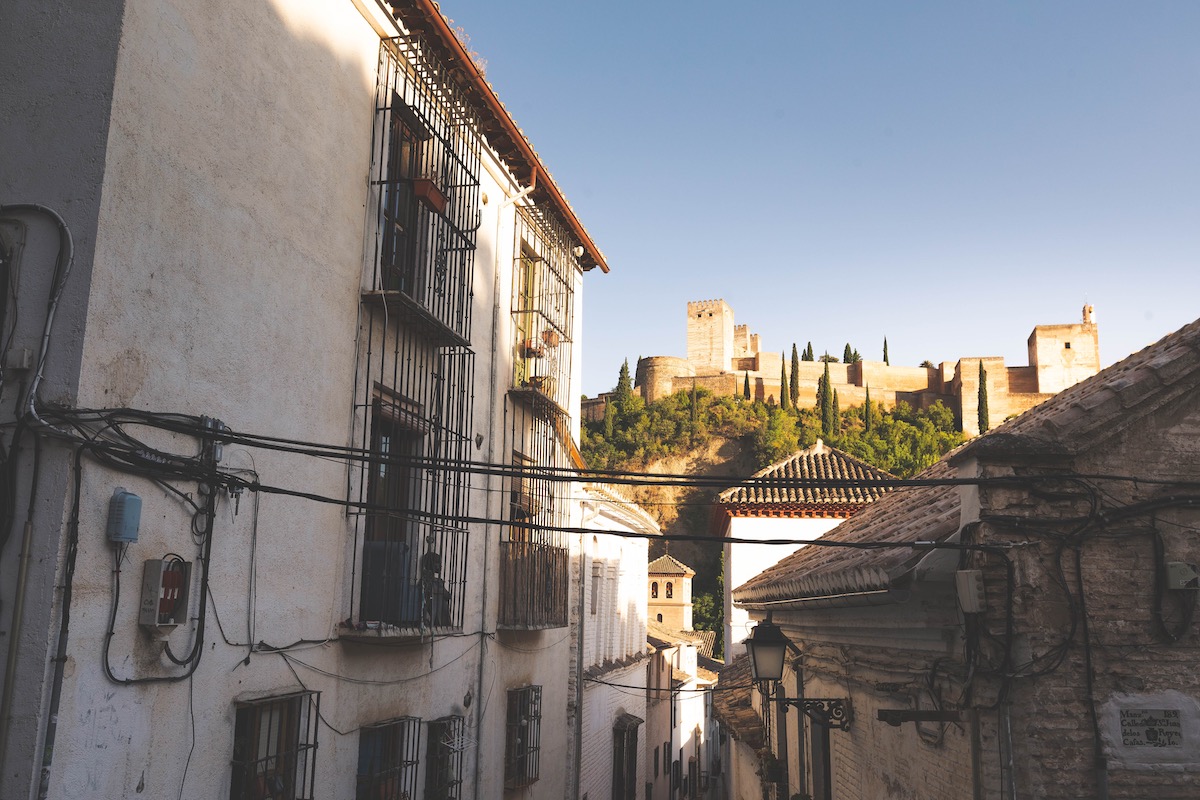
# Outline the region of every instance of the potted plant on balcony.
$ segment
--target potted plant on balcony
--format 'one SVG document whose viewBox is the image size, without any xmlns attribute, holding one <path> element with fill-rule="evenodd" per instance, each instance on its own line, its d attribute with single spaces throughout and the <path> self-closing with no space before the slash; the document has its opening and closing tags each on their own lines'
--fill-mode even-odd
<svg viewBox="0 0 1200 800">
<path fill-rule="evenodd" d="M 549 347 L 557 347 L 560 343 L 560 334 L 556 330 L 549 328 L 542 332 L 541 337 L 543 342 Z"/>
<path fill-rule="evenodd" d="M 521 341 L 518 347 L 518 352 L 522 358 L 542 358 L 545 354 L 545 347 L 543 343 L 537 339 L 533 338 L 529 338 Z"/>
<path fill-rule="evenodd" d="M 441 178 L 434 172 L 427 172 L 413 180 L 413 193 L 416 198 L 429 209 L 439 214 L 444 214 L 448 203 L 448 195 L 443 191 Z"/>
</svg>

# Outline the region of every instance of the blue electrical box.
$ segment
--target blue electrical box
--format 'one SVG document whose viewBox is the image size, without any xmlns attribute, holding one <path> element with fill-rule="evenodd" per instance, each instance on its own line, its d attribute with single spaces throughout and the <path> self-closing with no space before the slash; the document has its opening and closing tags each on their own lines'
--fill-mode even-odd
<svg viewBox="0 0 1200 800">
<path fill-rule="evenodd" d="M 139 496 L 118 487 L 110 500 L 107 524 L 107 537 L 110 542 L 122 544 L 136 543 L 138 539 L 142 501 Z"/>
</svg>

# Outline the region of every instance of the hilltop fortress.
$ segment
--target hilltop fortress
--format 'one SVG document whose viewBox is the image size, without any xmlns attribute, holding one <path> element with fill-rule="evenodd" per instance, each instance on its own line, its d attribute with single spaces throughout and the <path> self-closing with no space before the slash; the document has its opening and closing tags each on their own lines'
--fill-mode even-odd
<svg viewBox="0 0 1200 800">
<path fill-rule="evenodd" d="M 1028 339 L 1028 366 L 1006 366 L 1003 357 L 965 357 L 930 368 L 891 366 L 883 362 L 829 363 L 830 377 L 842 409 L 862 405 L 869 387 L 871 400 L 889 408 L 902 400 L 922 409 L 940 400 L 953 410 L 967 435 L 977 435 L 977 413 L 980 361 L 986 373 L 988 409 L 994 424 L 1028 409 L 1099 371 L 1098 329 L 1092 318 L 1093 307 L 1085 304 L 1080 323 L 1036 326 Z M 733 309 L 724 301 L 719 299 L 687 303 L 687 357 L 655 356 L 638 360 L 634 385 L 647 402 L 696 386 L 720 395 L 741 395 L 748 376 L 753 399 L 778 402 L 780 394 L 781 352 L 763 352 L 759 335 L 751 333 L 747 325 L 735 325 Z M 825 370 L 822 361 L 799 363 L 799 407 L 814 407 L 818 382 Z M 602 400 L 589 402 L 598 406 L 602 415 Z"/>
</svg>

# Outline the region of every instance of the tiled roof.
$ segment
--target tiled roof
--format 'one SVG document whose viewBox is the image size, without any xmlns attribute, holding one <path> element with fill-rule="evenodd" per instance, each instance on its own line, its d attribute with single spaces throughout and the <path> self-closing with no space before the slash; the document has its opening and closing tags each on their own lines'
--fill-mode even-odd
<svg viewBox="0 0 1200 800">
<path fill-rule="evenodd" d="M 698 630 L 694 632 L 699 636 L 701 641 L 697 648 L 700 655 L 708 658 L 712 658 L 716 639 L 716 631 Z"/>
<path fill-rule="evenodd" d="M 1033 453 L 1070 455 L 1091 449 L 1162 406 L 1195 391 L 1200 382 L 1200 319 L 1067 390 L 968 443 L 959 454 L 998 457 Z"/>
<path fill-rule="evenodd" d="M 905 549 L 863 549 L 809 544 L 734 590 L 732 598 L 739 603 L 810 597 L 826 597 L 889 589 L 893 578 L 905 574 L 924 554 Z M 959 525 L 959 492 L 954 486 L 917 486 L 897 489 L 824 535 L 818 541 L 856 542 L 869 541 L 905 542 L 919 540 L 938 540 L 957 532 Z M 919 479 L 955 478 L 956 472 L 944 459 L 918 475 Z"/>
<path fill-rule="evenodd" d="M 648 621 L 647 626 L 648 638 L 664 644 L 676 644 L 680 643 L 694 645 L 699 652 L 703 645 L 703 632 L 693 631 L 682 631 L 670 629 L 655 621 Z"/>
<path fill-rule="evenodd" d="M 748 656 L 743 654 L 720 671 L 716 689 L 713 693 L 713 706 L 716 717 L 730 732 L 734 738 L 757 751 L 764 746 L 763 728 L 760 716 L 751 705 L 752 682 Z"/>
<path fill-rule="evenodd" d="M 968 456 L 993 459 L 1034 455 L 1068 456 L 1089 450 L 1168 403 L 1195 392 L 1200 383 L 1200 319 L 1139 352 L 951 452 L 943 460 L 916 476 L 920 479 L 957 478 L 953 464 Z M 732 591 L 735 602 L 750 603 L 836 596 L 894 588 L 893 581 L 907 574 L 925 554 L 907 549 L 858 549 L 810 544 Z M 818 540 L 844 543 L 941 541 L 959 529 L 959 488 L 945 485 L 903 487 L 868 507 Z"/>
<path fill-rule="evenodd" d="M 655 575 L 675 575 L 694 576 L 695 572 L 689 567 L 673 557 L 668 553 L 660 557 L 649 563 L 648 568 L 648 574 Z"/>
<path fill-rule="evenodd" d="M 863 505 L 877 500 L 886 493 L 887 488 L 854 486 L 849 483 L 876 480 L 895 480 L 894 476 L 826 444 L 819 438 L 814 445 L 755 473 L 746 483 L 725 490 L 717 497 L 720 503 L 726 505 L 751 506 L 755 505 L 832 506 Z M 757 485 L 751 482 L 756 479 L 846 481 L 846 486 L 785 486 Z"/>
</svg>

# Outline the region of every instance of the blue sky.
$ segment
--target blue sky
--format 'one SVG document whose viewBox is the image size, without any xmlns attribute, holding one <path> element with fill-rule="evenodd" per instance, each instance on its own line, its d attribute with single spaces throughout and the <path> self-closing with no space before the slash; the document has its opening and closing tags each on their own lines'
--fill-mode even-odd
<svg viewBox="0 0 1200 800">
<path fill-rule="evenodd" d="M 993 354 L 1024 366 L 1025 340 L 1035 324 L 1078 321 L 1084 301 L 1095 304 L 1103 361 L 1107 366 L 1200 315 L 1200 3 L 752 2 L 563 3 L 546 0 L 444 0 L 441 5 L 487 62 L 487 76 L 550 170 L 612 266 L 611 274 L 589 273 L 585 282 L 584 391 L 590 395 L 611 388 L 624 357 L 684 354 L 685 302 L 722 297 L 770 350 L 789 350 L 793 341 L 839 355 L 848 341 L 868 359 L 878 359 L 886 335 L 893 365 Z"/>
</svg>

